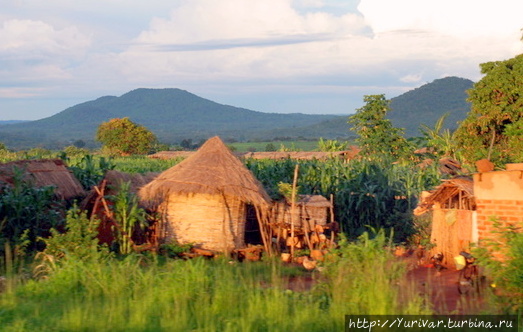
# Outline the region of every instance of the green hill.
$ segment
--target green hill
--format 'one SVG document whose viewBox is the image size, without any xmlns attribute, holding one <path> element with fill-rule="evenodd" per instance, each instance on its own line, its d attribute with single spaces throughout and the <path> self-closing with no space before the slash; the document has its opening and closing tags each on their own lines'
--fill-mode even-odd
<svg viewBox="0 0 523 332">
<path fill-rule="evenodd" d="M 264 113 L 216 103 L 179 89 L 137 89 L 118 97 L 108 96 L 74 106 L 45 119 L 23 123 L 8 125 L 0 127 L 0 141 L 13 148 L 25 148 L 38 145 L 52 147 L 69 144 L 73 141 L 80 139 L 93 144 L 96 130 L 99 124 L 112 118 L 127 117 L 153 131 L 162 142 L 173 143 L 188 138 L 195 140 L 207 138 L 214 135 L 241 140 L 264 136 L 263 132 L 270 130 L 285 129 L 308 126 L 337 116 L 331 115 L 321 115 Z"/>
<path fill-rule="evenodd" d="M 457 128 L 457 123 L 465 118 L 470 109 L 470 105 L 466 100 L 468 96 L 466 91 L 473 87 L 473 82 L 467 79 L 455 77 L 445 77 L 447 78 L 439 79 L 391 99 L 389 118 L 395 127 L 405 128 L 405 135 L 409 137 L 422 135 L 419 130 L 422 123 L 432 128 L 437 120 L 448 111 L 449 115 L 445 122 L 445 127 L 453 130 Z"/>
<path fill-rule="evenodd" d="M 180 89 L 136 89 L 119 97 L 107 96 L 73 106 L 48 118 L 34 121 L 5 124 L 0 124 L 0 141 L 10 148 L 23 149 L 39 146 L 55 149 L 70 145 L 77 140 L 82 140 L 92 147 L 96 145 L 94 139 L 97 127 L 103 122 L 113 118 L 129 117 L 133 121 L 146 127 L 155 133 L 161 142 L 173 144 L 185 139 L 196 141 L 219 134 L 224 139 L 233 139 L 238 141 L 255 140 L 271 140 L 276 137 L 289 139 L 304 138 L 347 138 L 354 135 L 349 129 L 347 122 L 348 116 L 326 115 L 264 113 L 217 103 L 200 97 Z M 396 127 L 405 128 L 406 136 L 420 136 L 419 128 L 422 123 L 431 126 L 446 112 L 451 113 L 446 122 L 446 128 L 456 128 L 456 122 L 464 119 L 471 107 L 466 101 L 466 91 L 472 87 L 473 82 L 464 78 L 448 77 L 427 84 L 391 99 L 390 119 Z"/>
</svg>

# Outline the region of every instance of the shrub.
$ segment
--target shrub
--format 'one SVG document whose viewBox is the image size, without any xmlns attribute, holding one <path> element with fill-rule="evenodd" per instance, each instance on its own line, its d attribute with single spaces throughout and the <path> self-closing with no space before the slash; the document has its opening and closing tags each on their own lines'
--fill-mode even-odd
<svg viewBox="0 0 523 332">
<path fill-rule="evenodd" d="M 78 259 L 83 261 L 90 260 L 97 261 L 102 258 L 108 253 L 108 249 L 99 245 L 97 237 L 98 233 L 99 220 L 95 218 L 89 219 L 86 211 L 81 211 L 77 206 L 73 206 L 67 213 L 65 224 L 65 232 L 61 232 L 56 229 L 51 229 L 51 236 L 47 238 L 42 238 L 46 246 L 44 252 L 45 254 L 53 256 L 56 260 L 67 259 Z"/>
</svg>

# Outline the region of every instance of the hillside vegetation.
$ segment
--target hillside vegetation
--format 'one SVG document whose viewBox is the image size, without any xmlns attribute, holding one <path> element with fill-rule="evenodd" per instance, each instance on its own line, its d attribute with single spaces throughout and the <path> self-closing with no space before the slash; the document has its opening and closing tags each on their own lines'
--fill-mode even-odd
<svg viewBox="0 0 523 332">
<path fill-rule="evenodd" d="M 448 78 L 439 79 L 391 99 L 391 111 L 388 116 L 394 126 L 400 128 L 405 128 L 405 135 L 409 137 L 421 135 L 419 129 L 422 123 L 432 127 L 440 117 L 446 113 L 450 113 L 446 119 L 444 128 L 448 128 L 454 131 L 458 126 L 458 122 L 464 120 L 470 110 L 470 103 L 466 101 L 468 96 L 466 91 L 473 87 L 473 82 L 467 79 L 455 77 L 446 77 Z"/>
</svg>

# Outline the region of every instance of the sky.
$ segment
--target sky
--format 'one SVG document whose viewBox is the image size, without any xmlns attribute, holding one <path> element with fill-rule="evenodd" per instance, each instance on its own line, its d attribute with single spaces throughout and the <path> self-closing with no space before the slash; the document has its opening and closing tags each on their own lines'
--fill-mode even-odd
<svg viewBox="0 0 523 332">
<path fill-rule="evenodd" d="M 51 116 L 71 106 L 107 95 L 119 96 L 137 88 L 179 88 L 216 102 L 263 112 L 326 114 L 349 114 L 362 106 L 364 95 L 383 94 L 389 99 L 439 78 L 456 76 L 478 81 L 481 77 L 479 65 L 484 62 L 505 60 L 522 53 L 523 0 L 415 0 L 97 0 L 0 0 L 0 120 L 35 120 Z"/>
</svg>

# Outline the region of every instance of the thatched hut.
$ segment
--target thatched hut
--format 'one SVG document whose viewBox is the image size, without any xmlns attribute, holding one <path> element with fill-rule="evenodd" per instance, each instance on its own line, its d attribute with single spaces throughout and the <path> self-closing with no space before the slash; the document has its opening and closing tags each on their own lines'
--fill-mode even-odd
<svg viewBox="0 0 523 332">
<path fill-rule="evenodd" d="M 444 265 L 454 265 L 453 257 L 458 255 L 462 250 L 468 250 L 471 243 L 477 241 L 476 204 L 474 194 L 474 185 L 471 178 L 461 176 L 446 180 L 434 190 L 423 195 L 420 203 L 413 213 L 416 215 L 421 215 L 428 211 L 432 211 L 432 221 L 431 242 L 434 246 L 431 251 L 431 253 L 443 252 L 444 256 Z"/>
<path fill-rule="evenodd" d="M 99 228 L 98 238 L 100 242 L 110 244 L 114 241 L 113 228 L 116 226 L 111 209 L 112 201 L 106 197 L 116 196 L 124 183 L 129 183 L 129 190 L 131 194 L 137 194 L 139 189 L 154 179 L 160 173 L 132 174 L 113 170 L 109 170 L 102 181 L 90 191 L 86 197 L 81 203 L 81 209 L 89 211 L 90 215 L 96 215 L 101 222 Z M 141 205 L 142 209 L 148 207 Z M 143 238 L 141 242 L 147 241 Z"/>
<path fill-rule="evenodd" d="M 45 159 L 40 160 L 23 160 L 6 163 L 0 165 L 0 183 L 7 185 L 14 185 L 16 175 L 19 171 L 23 180 L 27 181 L 36 187 L 55 186 L 54 193 L 58 199 L 66 200 L 70 200 L 84 196 L 85 192 L 82 186 L 78 180 L 66 166 L 62 160 L 58 159 Z"/>
<path fill-rule="evenodd" d="M 178 164 L 162 173 L 154 180 L 140 190 L 139 194 L 142 200 L 152 202 L 163 216 L 164 224 L 163 241 L 182 244 L 194 244 L 202 248 L 222 252 L 228 252 L 245 247 L 245 232 L 261 226 L 263 236 L 263 226 L 271 200 L 260 183 L 244 165 L 225 145 L 218 137 L 212 137 L 197 152 Z M 268 249 L 268 238 L 264 237 L 265 244 Z M 248 218 L 247 215 L 255 215 L 256 219 Z"/>
</svg>

